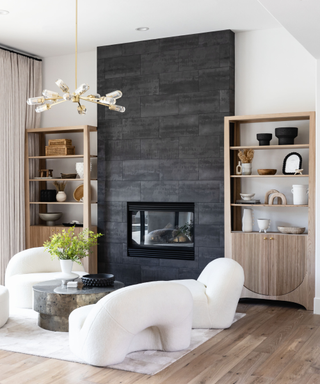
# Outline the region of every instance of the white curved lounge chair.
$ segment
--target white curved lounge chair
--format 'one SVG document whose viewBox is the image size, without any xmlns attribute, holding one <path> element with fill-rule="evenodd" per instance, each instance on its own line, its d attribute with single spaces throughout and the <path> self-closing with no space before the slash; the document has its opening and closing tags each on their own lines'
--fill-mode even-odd
<svg viewBox="0 0 320 384">
<path fill-rule="evenodd" d="M 188 288 L 192 294 L 194 302 L 193 311 L 193 328 L 227 328 L 231 326 L 244 283 L 244 275 L 243 268 L 237 262 L 232 259 L 226 258 L 217 258 L 208 264 L 199 276 L 197 280 L 172 280 L 172 282 L 181 284 Z"/>
<path fill-rule="evenodd" d="M 77 308 L 69 315 L 69 343 L 71 351 L 91 365 L 104 366 L 122 362 L 128 353 L 140 350 L 156 350 L 175 351 L 187 348 L 190 344 L 193 300 L 189 290 L 181 285 L 176 283 L 159 281 L 134 285 L 119 289 L 102 298 L 96 304 Z"/>
<path fill-rule="evenodd" d="M 49 252 L 44 249 L 44 247 L 33 248 L 27 249 L 16 254 L 11 258 L 8 264 L 5 275 L 5 285 L 8 289 L 10 294 L 9 297 L 10 306 L 24 308 L 33 308 L 33 285 L 45 281 L 58 279 L 61 274 L 61 269 L 59 259 L 53 259 Z M 73 263 L 73 271 L 81 276 L 85 274 L 84 268 L 76 263 Z"/>
</svg>

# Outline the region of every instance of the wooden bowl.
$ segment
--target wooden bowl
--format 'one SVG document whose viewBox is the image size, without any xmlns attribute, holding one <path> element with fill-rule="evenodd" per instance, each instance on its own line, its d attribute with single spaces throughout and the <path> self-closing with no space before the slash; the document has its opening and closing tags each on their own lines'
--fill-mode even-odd
<svg viewBox="0 0 320 384">
<path fill-rule="evenodd" d="M 258 169 L 257 171 L 259 175 L 275 175 L 277 171 L 276 169 Z"/>
<path fill-rule="evenodd" d="M 278 227 L 278 229 L 281 233 L 290 234 L 300 234 L 304 233 L 305 229 L 304 227 L 292 227 L 287 226 L 283 227 Z"/>
</svg>

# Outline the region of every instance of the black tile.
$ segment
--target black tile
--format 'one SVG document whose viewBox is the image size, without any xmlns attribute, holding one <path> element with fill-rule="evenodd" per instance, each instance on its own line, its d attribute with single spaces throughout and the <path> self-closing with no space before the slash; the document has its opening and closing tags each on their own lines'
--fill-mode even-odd
<svg viewBox="0 0 320 384">
<path fill-rule="evenodd" d="M 159 167 L 160 165 L 160 180 L 198 180 L 199 176 L 198 159 L 173 159 L 171 160 L 160 160 Z"/>
<path fill-rule="evenodd" d="M 212 45 L 214 46 L 196 48 L 194 49 L 187 49 L 179 51 L 179 71 L 188 71 L 206 69 L 218 67 L 220 66 L 219 51 L 219 45 Z"/>
<path fill-rule="evenodd" d="M 140 201 L 140 195 L 141 185 L 139 181 L 106 181 L 106 190 L 105 201 L 117 201 L 121 202 L 134 201 Z"/>
<path fill-rule="evenodd" d="M 219 134 L 219 135 L 224 133 L 224 117 L 227 115 L 224 113 L 215 113 L 213 114 L 205 114 L 199 115 L 199 135 L 214 135 Z"/>
<path fill-rule="evenodd" d="M 109 222 L 123 222 L 123 212 L 122 203 L 120 202 L 108 202 L 104 204 L 104 221 Z"/>
<path fill-rule="evenodd" d="M 160 178 L 159 164 L 159 160 L 147 160 L 149 161 L 141 160 L 129 160 L 123 162 L 123 180 L 135 180 L 148 181 L 159 180 Z"/>
<path fill-rule="evenodd" d="M 97 58 L 98 64 L 103 59 L 117 57 L 122 55 L 122 45 L 110 45 L 108 46 L 103 46 L 97 47 Z"/>
<path fill-rule="evenodd" d="M 123 139 L 130 139 L 153 138 L 159 138 L 159 118 L 149 117 L 151 118 L 141 118 L 123 119 L 122 122 L 123 125 L 122 134 Z"/>
<path fill-rule="evenodd" d="M 154 75 L 135 76 L 125 77 L 122 80 L 122 90 L 123 94 L 128 97 L 133 96 L 139 96 L 152 95 L 159 94 L 159 74 Z"/>
<path fill-rule="evenodd" d="M 199 159 L 199 180 L 219 180 L 223 183 L 224 177 L 224 159 L 222 158 L 206 158 L 202 159 Z"/>
<path fill-rule="evenodd" d="M 104 59 L 104 65 L 105 75 L 104 73 L 106 79 L 109 78 L 129 76 L 135 76 L 141 74 L 141 59 L 140 55 L 133 55 L 131 56 L 127 56 L 123 57 L 121 56 Z"/>
<path fill-rule="evenodd" d="M 199 224 L 207 224 L 211 225 L 214 224 L 223 226 L 224 224 L 224 204 L 220 203 L 200 203 L 198 204 L 199 208 Z"/>
<path fill-rule="evenodd" d="M 219 152 L 219 141 L 217 136 L 196 136 L 194 137 L 191 136 L 187 137 L 181 137 L 179 140 L 179 158 L 206 158 L 219 157 L 220 153 Z"/>
<path fill-rule="evenodd" d="M 164 182 L 154 181 L 147 181 L 145 182 L 141 182 L 141 201 L 165 202 L 175 202 L 179 201 L 178 196 L 178 181 L 168 181 Z"/>
<path fill-rule="evenodd" d="M 178 51 L 168 51 L 166 52 L 162 52 L 143 54 L 141 56 L 141 74 L 146 74 L 172 72 L 177 72 L 179 69 L 179 60 Z"/>
<path fill-rule="evenodd" d="M 219 202 L 220 194 L 220 183 L 215 181 L 179 181 L 179 201 L 184 202 L 196 202 L 200 203 L 213 202 Z"/>
<path fill-rule="evenodd" d="M 105 124 L 101 124 L 100 123 L 98 132 L 99 140 L 99 141 L 103 141 L 115 139 L 121 139 L 122 137 L 122 120 L 110 120 L 106 120 Z"/>
<path fill-rule="evenodd" d="M 160 95 L 158 96 L 147 96 L 141 97 L 141 117 L 149 117 L 153 116 L 155 117 L 162 116 L 175 115 L 179 113 L 179 95 Z"/>
<path fill-rule="evenodd" d="M 196 245 L 196 246 L 201 247 L 219 248 L 220 246 L 220 230 L 221 230 L 220 226 L 216 225 L 198 225 L 195 227 Z"/>
<path fill-rule="evenodd" d="M 159 117 L 160 138 L 176 137 L 178 138 L 184 136 L 193 136 L 199 134 L 199 130 L 198 115 L 174 115 L 176 116 L 171 116 Z"/>
<path fill-rule="evenodd" d="M 223 67 L 217 68 L 207 70 L 203 70 L 199 71 L 199 90 L 202 92 L 210 92 L 214 90 L 229 90 L 232 85 L 233 87 L 233 82 L 231 77 L 232 75 L 230 67 Z"/>
<path fill-rule="evenodd" d="M 107 140 L 105 144 L 105 159 L 110 160 L 116 161 L 114 160 L 139 159 L 140 157 L 140 139 L 134 140 Z"/>
<path fill-rule="evenodd" d="M 183 36 L 171 37 L 163 39 L 160 39 L 160 49 L 161 51 L 174 50 L 179 50 L 189 48 L 194 48 L 198 47 L 199 43 L 199 35 L 195 34 L 193 35 L 187 35 Z"/>
<path fill-rule="evenodd" d="M 123 55 L 126 56 L 141 54 L 145 54 L 153 52 L 159 52 L 160 42 L 159 38 L 154 40 L 151 40 L 135 42 L 131 43 L 123 44 L 122 47 Z"/>
<path fill-rule="evenodd" d="M 212 92 L 201 92 L 194 94 L 183 94 L 179 96 L 179 114 L 205 114 L 217 112 L 221 112 L 220 107 L 220 98 L 221 100 L 220 91 L 214 91 Z"/>
<path fill-rule="evenodd" d="M 171 94 L 184 93 L 199 92 L 199 75 L 198 71 L 193 71 L 191 72 L 185 72 L 167 73 L 163 73 L 159 75 L 160 83 L 160 94 Z"/>
<path fill-rule="evenodd" d="M 112 243 L 122 243 L 127 241 L 127 225 L 124 223 L 106 222 L 105 227 L 105 241 Z"/>
<path fill-rule="evenodd" d="M 178 158 L 179 154 L 179 139 L 175 138 L 170 138 L 166 139 L 141 139 L 141 159 L 163 159 Z"/>
<path fill-rule="evenodd" d="M 234 44 L 234 34 L 235 33 L 230 30 L 226 30 L 222 31 L 212 32 L 199 34 L 199 46 L 206 47 L 213 46 L 211 45 L 228 44 Z"/>
</svg>

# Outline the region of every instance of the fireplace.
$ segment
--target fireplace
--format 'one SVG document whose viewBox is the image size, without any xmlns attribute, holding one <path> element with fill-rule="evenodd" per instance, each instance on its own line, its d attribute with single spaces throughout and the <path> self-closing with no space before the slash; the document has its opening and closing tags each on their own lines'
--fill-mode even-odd
<svg viewBox="0 0 320 384">
<path fill-rule="evenodd" d="M 194 260 L 194 203 L 159 203 L 137 202 L 128 202 L 127 206 L 128 230 L 127 234 L 128 248 L 128 256 L 135 257 L 162 258 L 169 259 Z"/>
</svg>

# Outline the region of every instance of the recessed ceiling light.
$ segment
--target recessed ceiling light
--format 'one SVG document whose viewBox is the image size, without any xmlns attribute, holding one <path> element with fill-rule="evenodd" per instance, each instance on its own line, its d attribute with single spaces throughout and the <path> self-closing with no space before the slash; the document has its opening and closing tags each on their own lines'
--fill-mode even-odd
<svg viewBox="0 0 320 384">
<path fill-rule="evenodd" d="M 4 10 L 0 10 L 0 15 L 5 15 L 9 14 L 9 11 Z"/>
<path fill-rule="evenodd" d="M 145 31 L 149 30 L 149 27 L 140 27 L 135 29 L 138 31 Z"/>
</svg>

